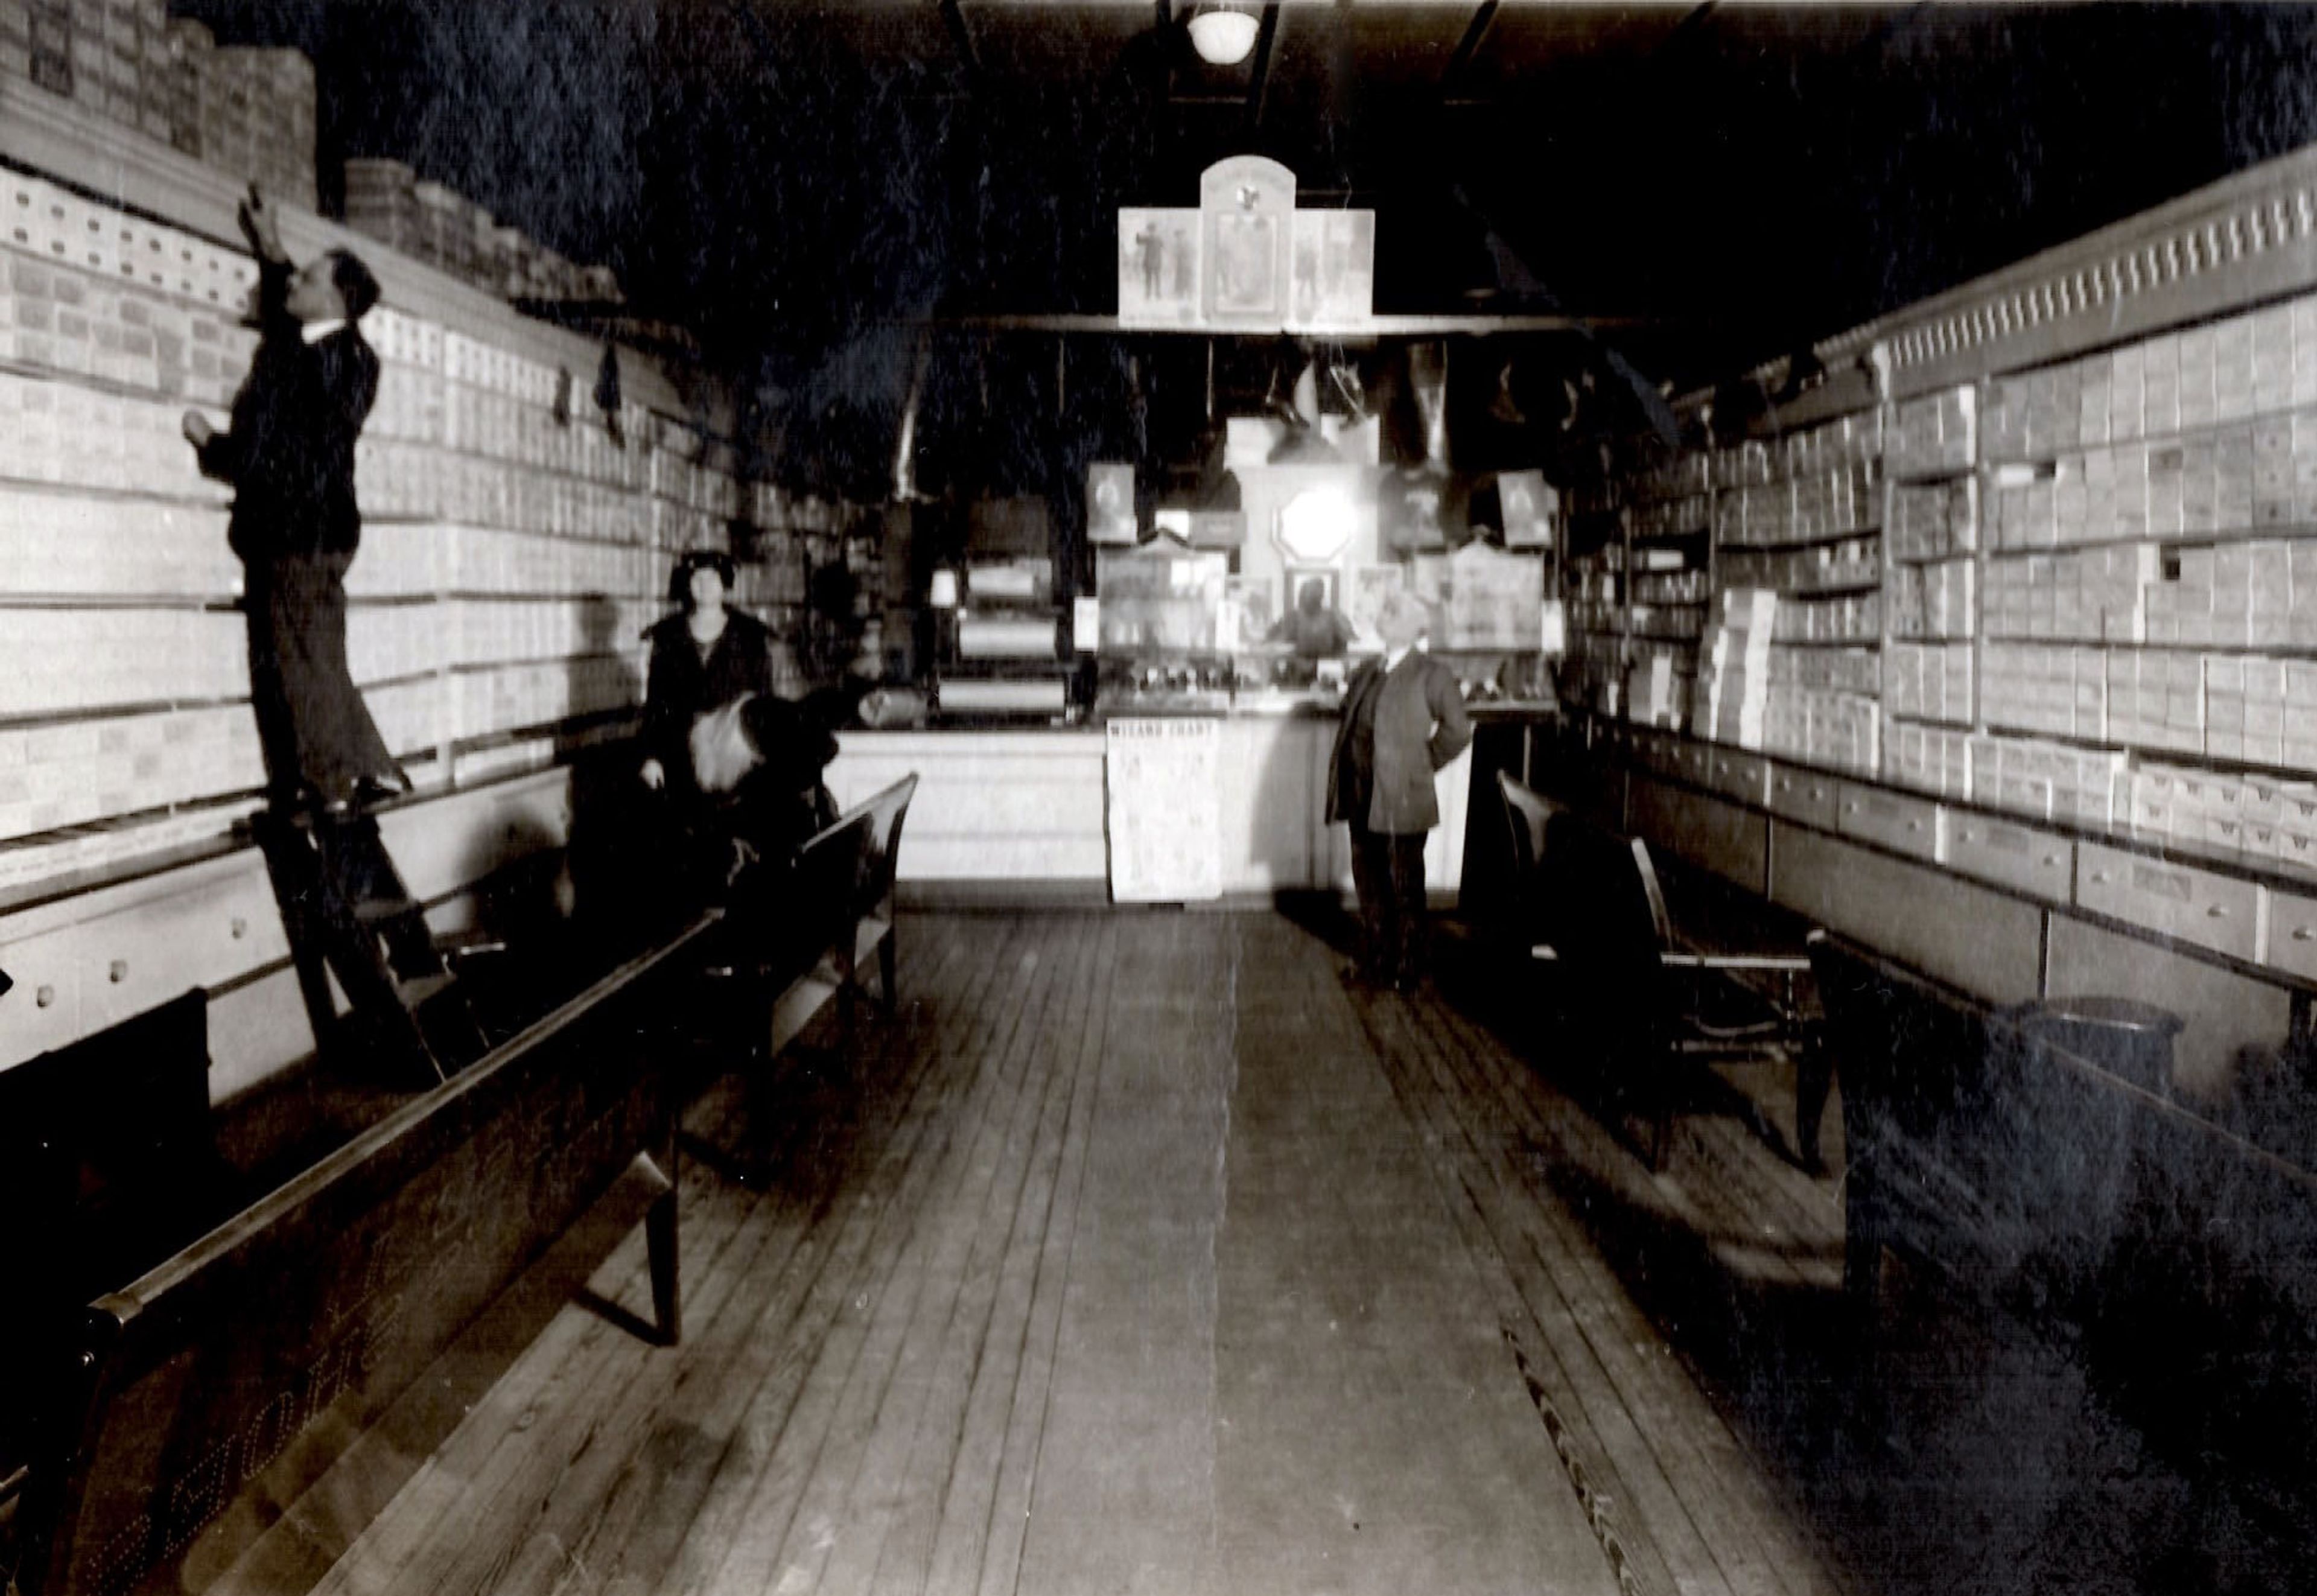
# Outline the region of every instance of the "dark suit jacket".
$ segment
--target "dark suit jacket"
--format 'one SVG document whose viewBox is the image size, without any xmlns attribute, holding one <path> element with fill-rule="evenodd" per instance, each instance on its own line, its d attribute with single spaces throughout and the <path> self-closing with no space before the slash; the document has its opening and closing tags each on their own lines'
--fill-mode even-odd
<svg viewBox="0 0 2317 1596">
<path fill-rule="evenodd" d="M 1401 835 L 1425 832 L 1439 823 L 1433 776 L 1469 744 L 1473 733 L 1453 670 L 1424 652 L 1413 649 L 1388 673 L 1381 659 L 1371 659 L 1354 674 L 1346 691 L 1329 768 L 1328 820 L 1362 823 L 1371 831 Z M 1364 697 L 1373 696 L 1373 758 L 1364 761 L 1355 731 Z"/>
<path fill-rule="evenodd" d="M 361 533 L 354 481 L 355 443 L 377 393 L 379 359 L 352 323 L 309 345 L 284 305 L 292 268 L 288 262 L 260 262 L 259 343 L 249 373 L 234 401 L 229 430 L 216 434 L 198 453 L 202 472 L 236 487 L 229 544 L 246 563 L 288 555 L 353 554 Z"/>
<path fill-rule="evenodd" d="M 684 790 L 693 786 L 688 738 L 695 717 L 748 694 L 771 695 L 772 687 L 767 632 L 762 624 L 741 611 L 728 611 L 725 630 L 704 659 L 688 633 L 686 618 L 681 613 L 666 617 L 648 632 L 651 644 L 643 720 L 644 753 L 659 759 L 670 781 Z"/>
</svg>

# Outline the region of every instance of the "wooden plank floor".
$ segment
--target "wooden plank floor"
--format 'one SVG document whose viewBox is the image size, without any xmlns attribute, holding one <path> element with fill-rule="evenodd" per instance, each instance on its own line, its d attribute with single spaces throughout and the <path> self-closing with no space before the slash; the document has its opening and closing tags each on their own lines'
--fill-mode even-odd
<svg viewBox="0 0 2317 1596">
<path fill-rule="evenodd" d="M 1722 1267 L 1788 1292 L 1831 1293 L 1840 1240 L 1831 1188 L 1764 1155 L 1762 1128 L 1717 1115 L 1687 1124 L 1671 1171 L 1653 1178 L 1453 1003 L 1348 992 L 1326 941 L 1275 914 L 906 916 L 900 1016 L 866 1022 L 850 1050 L 819 1034 L 761 1078 L 724 1078 L 693 1109 L 682 1186 L 686 1341 L 658 1349 L 632 1333 L 649 1300 L 640 1236 L 623 1242 L 577 1303 L 504 1305 L 254 1540 L 192 1562 L 189 1587 L 219 1592 L 595 1593 L 922 1592 L 1814 1592 L 1838 1588 L 1806 1530 L 1597 1242 L 1599 1206 L 1694 1236 Z"/>
</svg>

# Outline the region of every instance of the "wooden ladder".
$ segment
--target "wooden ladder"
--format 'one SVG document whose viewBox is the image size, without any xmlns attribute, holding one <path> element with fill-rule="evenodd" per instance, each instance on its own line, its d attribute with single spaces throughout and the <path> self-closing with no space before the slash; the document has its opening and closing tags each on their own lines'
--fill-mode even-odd
<svg viewBox="0 0 2317 1596">
<path fill-rule="evenodd" d="M 425 921 L 424 908 L 408 892 L 370 814 L 268 810 L 251 816 L 252 831 L 267 861 L 318 1046 L 327 1053 L 351 1047 L 397 1084 L 421 1089 L 439 1083 L 488 1050 L 488 1039 Z M 328 978 L 334 973 L 352 1010 L 343 1021 L 338 1017 Z"/>
</svg>

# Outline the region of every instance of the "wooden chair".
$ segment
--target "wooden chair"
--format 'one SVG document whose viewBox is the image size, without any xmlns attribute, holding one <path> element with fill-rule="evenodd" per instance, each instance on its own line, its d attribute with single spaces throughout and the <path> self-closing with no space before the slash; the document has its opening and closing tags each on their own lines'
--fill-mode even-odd
<svg viewBox="0 0 2317 1596">
<path fill-rule="evenodd" d="M 1646 841 L 1606 830 L 1583 816 L 1528 795 L 1523 816 L 1545 810 L 1544 845 L 1536 870 L 1539 937 L 1530 956 L 1560 966 L 1570 1042 L 1608 1063 L 1620 1088 L 1644 1088 L 1654 1130 L 1648 1155 L 1651 1169 L 1663 1168 L 1682 1075 L 1695 1063 L 1782 1055 L 1807 1047 L 1792 983 L 1812 967 L 1806 955 L 1775 950 L 1703 951 L 1687 945 L 1676 931 Z M 1739 975 L 1770 976 L 1779 982 L 1784 1000 L 1764 1000 L 1733 983 Z M 1507 784 L 1507 802 L 1519 799 Z"/>
<path fill-rule="evenodd" d="M 1537 899 L 1548 829 L 1554 815 L 1566 812 L 1565 808 L 1529 788 L 1507 771 L 1498 770 L 1496 777 L 1511 840 L 1516 881 L 1511 896 L 1514 933 L 1527 944 L 1530 959 L 1552 958 L 1551 944 L 1534 934 L 1542 923 L 1543 906 Z"/>
</svg>

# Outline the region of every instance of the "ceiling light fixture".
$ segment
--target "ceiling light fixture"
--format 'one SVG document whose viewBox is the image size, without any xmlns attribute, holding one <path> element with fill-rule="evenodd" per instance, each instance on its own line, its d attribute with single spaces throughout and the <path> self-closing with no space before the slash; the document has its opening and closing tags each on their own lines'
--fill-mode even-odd
<svg viewBox="0 0 2317 1596">
<path fill-rule="evenodd" d="M 1257 18 L 1253 13 L 1228 5 L 1207 5 L 1192 13 L 1185 24 L 1194 50 L 1204 61 L 1220 66 L 1233 66 L 1244 61 L 1254 48 L 1259 26 Z"/>
</svg>

